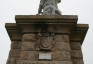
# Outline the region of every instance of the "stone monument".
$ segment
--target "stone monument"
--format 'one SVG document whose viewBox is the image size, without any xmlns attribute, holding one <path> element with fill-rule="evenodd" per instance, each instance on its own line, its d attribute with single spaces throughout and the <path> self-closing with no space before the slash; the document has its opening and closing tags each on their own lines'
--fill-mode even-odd
<svg viewBox="0 0 93 64">
<path fill-rule="evenodd" d="M 38 13 L 37 15 L 16 15 L 15 17 L 16 23 L 6 23 L 5 26 L 12 43 L 11 44 L 11 50 L 10 50 L 8 59 L 6 64 L 84 64 L 83 59 L 83 57 L 81 49 L 82 44 L 88 29 L 88 24 L 77 24 L 78 16 L 76 15 L 62 15 L 57 6 L 57 3 L 61 2 L 61 0 L 41 0 L 39 8 Z"/>
</svg>

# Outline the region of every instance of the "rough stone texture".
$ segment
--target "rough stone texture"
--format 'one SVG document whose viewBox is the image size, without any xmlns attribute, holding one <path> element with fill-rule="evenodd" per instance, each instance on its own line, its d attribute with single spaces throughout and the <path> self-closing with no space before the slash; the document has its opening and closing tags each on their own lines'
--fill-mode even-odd
<svg viewBox="0 0 93 64">
<path fill-rule="evenodd" d="M 16 64 L 73 64 L 72 61 L 37 61 L 25 60 L 20 60 L 16 62 L 18 63 Z"/>
<path fill-rule="evenodd" d="M 39 55 L 38 52 L 32 51 L 22 51 L 20 57 L 21 60 L 38 60 Z"/>
<path fill-rule="evenodd" d="M 71 59 L 71 57 L 70 52 L 62 51 L 57 51 L 53 52 L 48 52 L 46 53 L 51 53 L 52 59 L 50 60 L 59 61 L 70 61 Z M 34 60 L 35 61 L 39 59 L 39 53 L 41 53 L 41 51 L 37 51 L 39 52 L 35 51 L 27 51 L 29 52 L 25 51 L 22 51 L 20 57 L 21 60 Z M 42 51 L 44 54 L 45 52 Z"/>
<path fill-rule="evenodd" d="M 36 51 L 40 51 L 40 49 L 37 45 L 36 47 Z M 50 49 L 51 51 L 55 51 L 55 46 Z"/>
<path fill-rule="evenodd" d="M 54 61 L 51 63 L 56 64 L 73 64 L 72 61 Z"/>
<path fill-rule="evenodd" d="M 40 32 L 41 24 L 33 24 L 29 25 L 22 25 L 21 30 L 22 28 L 22 32 L 26 32 L 24 33 L 29 32 Z M 29 21 L 28 19 L 27 21 Z M 23 21 L 24 21 L 24 20 L 23 19 Z"/>
<path fill-rule="evenodd" d="M 54 46 L 55 41 L 54 37 L 55 39 L 55 34 L 53 33 L 38 33 L 37 36 L 36 41 L 36 45 L 39 49 L 40 47 L 40 50 L 52 50 Z"/>
<path fill-rule="evenodd" d="M 81 46 L 80 42 L 70 42 L 71 49 L 74 50 L 81 50 Z"/>
<path fill-rule="evenodd" d="M 72 59 L 82 59 L 83 58 L 81 50 L 71 50 L 71 55 Z"/>
<path fill-rule="evenodd" d="M 16 64 L 16 61 L 20 59 L 18 58 L 8 58 L 7 62 L 5 63 L 8 64 Z"/>
<path fill-rule="evenodd" d="M 84 64 L 83 60 L 81 59 L 73 59 L 72 62 L 73 60 L 73 64 Z"/>
<path fill-rule="evenodd" d="M 69 33 L 69 31 L 73 29 L 73 24 L 66 24 L 60 25 L 62 24 L 56 24 L 56 25 L 55 29 L 56 27 L 55 32 L 60 33 Z M 57 22 L 62 22 L 62 20 L 60 20 Z M 72 21 L 74 20 L 70 20 L 68 21 Z M 65 22 L 66 22 L 66 21 L 65 20 Z"/>
<path fill-rule="evenodd" d="M 48 32 L 54 32 L 55 30 L 54 29 L 54 25 L 50 24 L 49 26 L 48 24 Z"/>
<path fill-rule="evenodd" d="M 11 49 L 21 49 L 21 41 L 12 41 L 11 45 Z"/>
<path fill-rule="evenodd" d="M 69 36 L 67 35 L 56 35 L 55 37 L 55 41 L 58 42 L 64 42 L 68 43 L 69 41 Z"/>
<path fill-rule="evenodd" d="M 11 40 L 21 40 L 22 38 L 22 37 L 19 31 L 17 30 L 18 31 L 14 31 L 10 32 L 10 36 Z"/>
<path fill-rule="evenodd" d="M 61 42 L 56 42 L 55 45 L 55 49 L 57 50 L 61 50 L 59 51 L 63 50 L 67 50 L 70 51 L 71 50 L 70 45 L 69 43 Z"/>
<path fill-rule="evenodd" d="M 28 41 L 32 42 L 35 41 L 36 37 L 36 35 L 34 34 L 24 34 L 22 40 L 23 41 L 27 41 L 28 43 Z"/>
<path fill-rule="evenodd" d="M 13 58 L 8 58 L 7 63 L 5 64 L 16 64 L 16 60 Z"/>
<path fill-rule="evenodd" d="M 39 61 L 36 63 L 43 64 L 72 64 L 72 62 L 70 61 Z"/>
<path fill-rule="evenodd" d="M 27 60 L 17 60 L 16 64 L 37 64 L 38 62 L 39 61 L 35 61 Z"/>
<path fill-rule="evenodd" d="M 36 63 L 43 64 L 53 64 L 53 62 L 49 61 L 39 61 Z"/>
<path fill-rule="evenodd" d="M 11 49 L 9 53 L 9 57 L 12 58 L 19 58 L 20 56 L 20 49 Z"/>
<path fill-rule="evenodd" d="M 59 61 L 58 64 L 73 64 L 72 61 Z M 57 63 L 56 62 L 56 64 L 57 64 Z"/>
<path fill-rule="evenodd" d="M 56 60 L 61 61 L 67 61 L 71 60 L 71 57 L 70 52 L 62 51 L 54 51 L 56 52 L 52 52 L 52 58 L 54 61 L 58 61 Z"/>
<path fill-rule="evenodd" d="M 56 35 L 55 37 L 55 41 L 58 42 L 62 42 L 63 41 L 62 36 L 63 35 Z"/>
<path fill-rule="evenodd" d="M 21 50 L 24 51 L 31 51 L 35 50 L 35 42 L 22 42 L 22 46 Z"/>
<path fill-rule="evenodd" d="M 66 41 L 68 44 L 69 40 L 69 36 L 67 35 L 62 35 L 62 37 L 65 43 Z"/>
</svg>

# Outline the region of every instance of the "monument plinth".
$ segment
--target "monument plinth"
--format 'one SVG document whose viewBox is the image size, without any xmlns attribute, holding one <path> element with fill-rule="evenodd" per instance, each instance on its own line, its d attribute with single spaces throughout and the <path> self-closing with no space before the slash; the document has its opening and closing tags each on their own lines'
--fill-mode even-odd
<svg viewBox="0 0 93 64">
<path fill-rule="evenodd" d="M 82 44 L 88 29 L 88 24 L 77 24 L 78 17 L 75 15 L 18 15 L 16 16 L 15 17 L 16 23 L 6 23 L 6 25 L 5 26 L 10 38 L 12 43 L 11 44 L 11 49 L 9 53 L 9 57 L 7 63 L 8 64 L 84 64 L 83 62 L 83 58 L 82 54 L 81 47 Z"/>
</svg>

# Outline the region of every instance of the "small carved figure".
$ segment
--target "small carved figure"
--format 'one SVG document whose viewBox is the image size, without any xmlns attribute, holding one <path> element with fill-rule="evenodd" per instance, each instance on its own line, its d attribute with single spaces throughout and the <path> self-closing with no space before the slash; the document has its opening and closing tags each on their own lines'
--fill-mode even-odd
<svg viewBox="0 0 93 64">
<path fill-rule="evenodd" d="M 61 13 L 58 8 L 57 5 L 61 0 L 41 0 L 40 3 L 38 11 L 38 14 L 36 15 L 41 15 L 39 14 L 44 15 L 61 15 Z M 43 11 L 43 12 L 42 13 L 42 11 Z"/>
</svg>

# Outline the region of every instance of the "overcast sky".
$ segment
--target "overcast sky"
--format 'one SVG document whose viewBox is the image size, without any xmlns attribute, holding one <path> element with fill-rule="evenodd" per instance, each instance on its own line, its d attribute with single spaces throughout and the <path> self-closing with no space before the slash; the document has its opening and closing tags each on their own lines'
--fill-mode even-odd
<svg viewBox="0 0 93 64">
<path fill-rule="evenodd" d="M 5 23 L 15 23 L 15 18 L 14 20 L 15 15 L 33 15 L 37 14 L 37 12 L 39 5 L 39 1 L 41 0 L 0 0 L 0 64 L 6 64 L 6 60 L 7 60 L 10 48 L 10 46 L 11 42 L 9 37 L 6 31 L 5 27 Z M 82 46 L 83 55 L 84 61 L 85 64 L 93 64 L 93 0 L 62 0 L 62 2 L 58 5 L 60 10 L 61 10 L 63 15 L 78 15 L 78 23 L 87 24 L 89 24 L 89 28 L 90 27 L 87 34 Z"/>
</svg>

